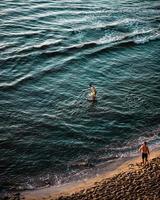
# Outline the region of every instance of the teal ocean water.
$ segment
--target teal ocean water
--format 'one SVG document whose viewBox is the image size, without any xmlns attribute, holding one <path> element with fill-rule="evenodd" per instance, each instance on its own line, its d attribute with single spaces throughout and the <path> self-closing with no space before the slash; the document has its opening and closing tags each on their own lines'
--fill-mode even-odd
<svg viewBox="0 0 160 200">
<path fill-rule="evenodd" d="M 150 147 L 155 149 L 160 143 L 160 31 L 160 2 L 156 0 L 91 0 L 27 0 L 29 1 L 7 0 L 0 2 L 0 187 L 0 191 L 33 189 L 43 186 L 56 185 L 90 176 L 91 171 L 99 172 L 102 165 L 124 157 L 129 157 L 137 154 L 137 149 L 144 140 L 148 141 Z M 93 103 L 86 101 L 89 83 L 93 83 L 97 88 L 97 102 Z"/>
</svg>

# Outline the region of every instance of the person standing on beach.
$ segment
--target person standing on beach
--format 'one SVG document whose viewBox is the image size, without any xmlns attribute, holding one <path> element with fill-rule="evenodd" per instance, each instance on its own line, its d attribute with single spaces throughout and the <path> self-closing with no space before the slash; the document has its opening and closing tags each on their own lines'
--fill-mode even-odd
<svg viewBox="0 0 160 200">
<path fill-rule="evenodd" d="M 142 146 L 141 144 L 141 148 L 140 146 L 139 150 L 142 154 L 142 163 L 145 164 L 146 164 L 147 161 L 148 163 L 148 156 L 150 153 L 149 149 L 147 145 L 147 142 L 144 142 Z"/>
</svg>

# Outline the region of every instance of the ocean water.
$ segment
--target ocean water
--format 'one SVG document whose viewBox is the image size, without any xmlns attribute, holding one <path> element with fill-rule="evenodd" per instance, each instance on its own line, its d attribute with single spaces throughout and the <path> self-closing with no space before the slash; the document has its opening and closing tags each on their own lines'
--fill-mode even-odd
<svg viewBox="0 0 160 200">
<path fill-rule="evenodd" d="M 138 147 L 144 140 L 148 141 L 150 148 L 154 148 L 160 145 L 160 20 L 160 2 L 156 0 L 61 0 L 27 0 L 6 0 L 0 2 L 0 191 L 33 189 L 44 186 L 57 185 L 77 179 L 89 176 L 92 171 L 115 160 L 136 155 Z M 97 103 L 91 103 L 86 100 L 90 82 L 97 86 Z"/>
</svg>

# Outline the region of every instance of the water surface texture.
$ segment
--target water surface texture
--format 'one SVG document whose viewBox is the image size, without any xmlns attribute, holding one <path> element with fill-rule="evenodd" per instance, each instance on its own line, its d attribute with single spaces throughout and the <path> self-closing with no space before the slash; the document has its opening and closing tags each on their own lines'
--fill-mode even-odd
<svg viewBox="0 0 160 200">
<path fill-rule="evenodd" d="M 105 163 L 124 157 L 135 155 L 138 147 L 144 140 L 148 141 L 150 146 L 154 148 L 160 144 L 160 32 L 160 2 L 156 0 L 68 0 L 18 0 L 6 0 L 0 2 L 0 186 L 1 190 L 18 189 L 32 189 L 43 186 L 60 184 L 74 179 L 79 179 Z M 93 103 L 86 101 L 89 83 L 95 84 L 97 88 L 97 102 Z"/>
</svg>

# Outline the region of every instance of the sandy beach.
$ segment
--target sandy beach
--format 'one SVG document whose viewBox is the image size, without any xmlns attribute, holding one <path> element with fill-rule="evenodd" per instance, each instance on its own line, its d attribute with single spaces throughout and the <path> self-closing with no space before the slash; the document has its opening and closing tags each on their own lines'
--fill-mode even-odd
<svg viewBox="0 0 160 200">
<path fill-rule="evenodd" d="M 160 200 L 159 180 L 160 182 L 160 149 L 151 152 L 149 159 L 149 163 L 145 165 L 142 165 L 140 156 L 130 159 L 119 166 L 115 169 L 95 177 L 90 179 L 63 185 L 56 188 L 52 187 L 45 188 L 33 191 L 25 191 L 18 195 L 16 194 L 11 197 L 5 199 L 12 199 L 39 200 L 85 200 L 96 199 L 94 200 L 121 199 L 149 199 Z"/>
</svg>

